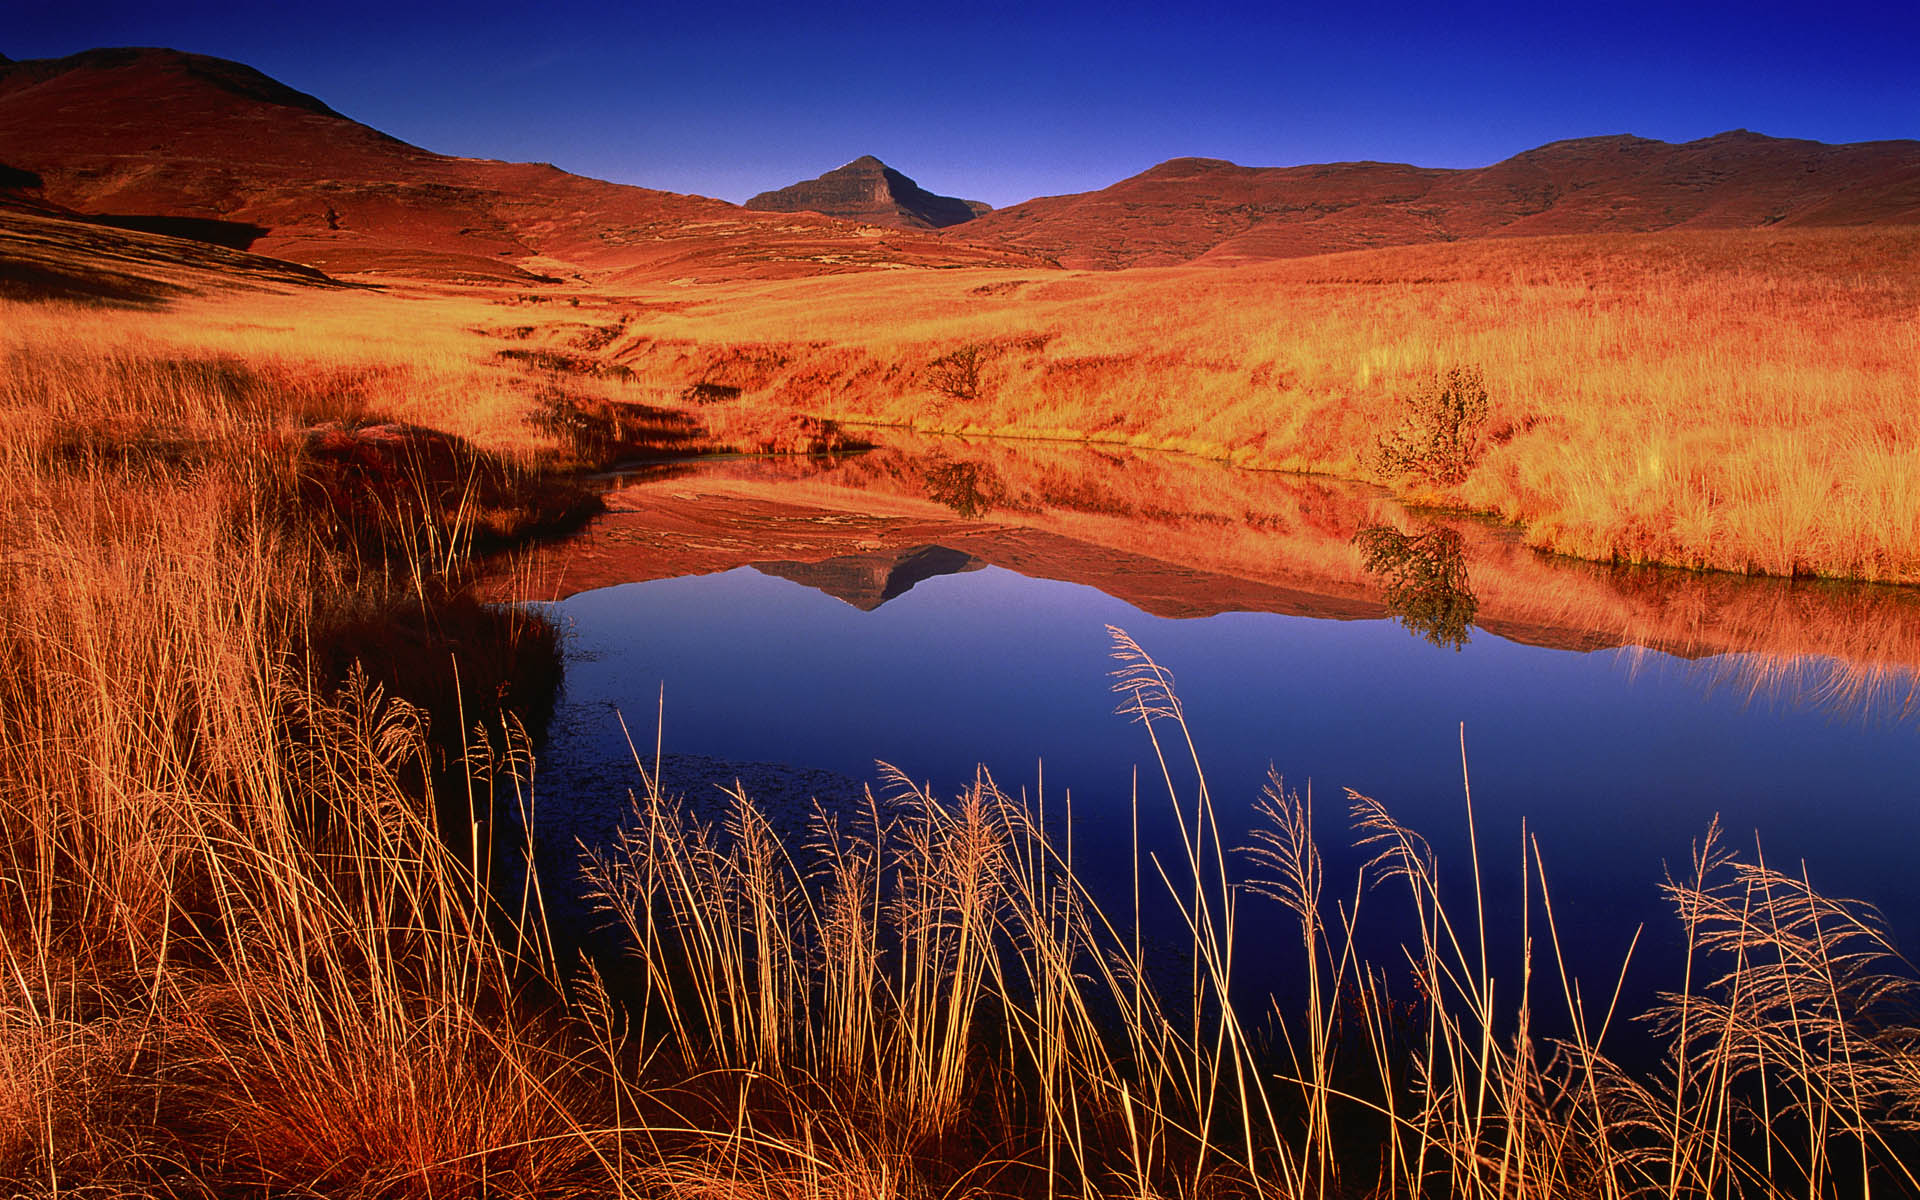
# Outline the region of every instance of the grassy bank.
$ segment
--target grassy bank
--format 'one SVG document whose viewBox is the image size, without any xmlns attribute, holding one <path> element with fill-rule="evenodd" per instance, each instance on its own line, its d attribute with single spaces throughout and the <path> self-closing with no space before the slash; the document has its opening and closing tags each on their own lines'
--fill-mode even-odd
<svg viewBox="0 0 1920 1200">
<path fill-rule="evenodd" d="M 1914 313 L 1920 304 L 1920 236 L 1907 229 L 1857 229 L 1498 240 L 1390 249 L 1257 265 L 1099 273 L 915 272 L 639 292 L 606 352 L 665 402 L 688 395 L 710 412 L 804 413 L 941 430 L 1080 438 L 1184 450 L 1249 465 L 1368 477 L 1377 437 L 1402 421 L 1401 399 L 1449 368 L 1480 367 L 1492 402 L 1472 472 L 1457 485 L 1397 477 L 1395 487 L 1418 499 L 1488 510 L 1523 524 L 1535 545 L 1583 557 L 1755 572 L 1920 581 L 1920 417 Z"/>
<path fill-rule="evenodd" d="M 512 1020 L 524 971 L 487 922 L 462 814 L 486 815 L 483 774 L 470 794 L 446 748 L 463 744 L 462 711 L 499 729 L 499 696 L 517 700 L 556 668 L 551 630 L 461 601 L 457 575 L 475 541 L 516 536 L 534 513 L 561 511 L 515 425 L 490 414 L 481 376 L 371 321 L 346 329 L 256 327 L 264 311 L 325 318 L 295 294 L 228 310 L 227 322 L 9 303 L 0 317 L 0 512 L 0 846 L 5 995 L 0 1004 L 0 1177 L 27 1194 L 376 1193 L 396 1187 L 440 1194 L 482 1175 L 545 1184 L 574 1157 L 531 1139 L 565 1128 L 535 1094 L 557 1058 Z M 475 441 L 394 423 L 437 416 Z"/>
</svg>

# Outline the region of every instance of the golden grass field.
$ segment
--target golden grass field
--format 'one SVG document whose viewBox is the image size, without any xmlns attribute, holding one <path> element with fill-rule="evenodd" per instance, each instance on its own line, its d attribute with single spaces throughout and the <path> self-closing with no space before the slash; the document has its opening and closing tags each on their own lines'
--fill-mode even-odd
<svg viewBox="0 0 1920 1200">
<path fill-rule="evenodd" d="M 704 826 L 636 774 L 632 831 L 591 872 L 635 956 L 592 966 L 561 956 L 503 818 L 539 802 L 520 724 L 556 665 L 552 630 L 464 591 L 474 554 L 579 517 L 564 476 L 603 429 L 704 383 L 743 390 L 696 409 L 716 442 L 760 443 L 771 414 L 1138 441 L 1270 465 L 1356 472 L 1400 391 L 1436 367 L 1478 363 L 1494 396 L 1495 445 L 1449 500 L 1508 512 L 1538 540 L 1584 554 L 1915 578 L 1914 237 L 1888 232 L 1461 245 L 1210 272 L 885 274 L 518 303 L 499 294 L 205 288 L 151 309 L 5 300 L 0 310 L 0 1184 L 26 1196 L 652 1197 L 1830 1196 L 1912 1191 L 1920 1091 L 1913 976 L 1869 917 L 1709 842 L 1667 888 L 1689 956 L 1652 1026 L 1667 1056 L 1641 1069 L 1616 1065 L 1612 981 L 1563 978 L 1545 862 L 1449 864 L 1450 881 L 1518 868 L 1534 901 L 1523 914 L 1486 914 L 1445 893 L 1418 837 L 1365 797 L 1350 797 L 1387 884 L 1363 903 L 1405 906 L 1409 959 L 1362 964 L 1349 937 L 1355 882 L 1323 879 L 1308 806 L 1276 786 L 1249 889 L 1233 886 L 1203 774 L 1182 768 L 1138 799 L 1177 815 L 1191 852 L 1162 878 L 1141 864 L 1140 903 L 1175 906 L 1191 936 L 1191 978 L 1166 991 L 1146 981 L 1134 913 L 1100 913 L 1039 821 L 986 780 L 956 799 L 892 785 L 866 822 L 847 814 L 784 842 L 747 796 Z M 1129 698 L 1170 760 L 1190 752 L 1176 696 L 1144 651 L 1115 635 Z M 1233 993 L 1234 960 L 1285 941 L 1306 991 L 1298 1011 L 1270 1014 Z M 926 364 L 970 343 L 985 346 L 974 399 L 930 391 Z M 1530 956 L 1491 962 L 1488 923 L 1524 922 Z M 573 353 L 615 371 L 498 356 L 512 347 Z M 1561 1043 L 1535 1032 L 1546 1005 L 1573 1034 Z"/>
<path fill-rule="evenodd" d="M 1327 256 L 1232 268 L 1192 267 L 1106 273 L 910 272 L 638 292 L 625 333 L 606 350 L 669 398 L 697 381 L 742 388 L 741 405 L 938 430 L 1104 440 L 1183 450 L 1253 466 L 1367 477 L 1366 454 L 1399 417 L 1396 401 L 1436 370 L 1481 367 L 1492 402 L 1481 464 L 1456 488 L 1402 487 L 1419 499 L 1486 510 L 1522 524 L 1534 545 L 1582 557 L 1756 572 L 1920 582 L 1920 235 L 1904 228 L 1485 240 Z M 981 347 L 977 396 L 956 398 L 929 385 L 928 365 L 965 346 Z"/>
</svg>

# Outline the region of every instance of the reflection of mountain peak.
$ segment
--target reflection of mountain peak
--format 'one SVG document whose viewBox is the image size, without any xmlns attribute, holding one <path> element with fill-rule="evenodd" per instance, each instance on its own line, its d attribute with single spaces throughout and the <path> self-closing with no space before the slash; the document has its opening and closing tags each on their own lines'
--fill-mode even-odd
<svg viewBox="0 0 1920 1200">
<path fill-rule="evenodd" d="M 773 561 L 750 564 L 759 572 L 814 588 L 842 600 L 863 611 L 871 611 L 911 589 L 915 584 L 933 577 L 980 569 L 988 564 L 964 552 L 937 545 L 919 545 L 892 552 L 877 552 L 839 556 L 816 562 Z"/>
</svg>

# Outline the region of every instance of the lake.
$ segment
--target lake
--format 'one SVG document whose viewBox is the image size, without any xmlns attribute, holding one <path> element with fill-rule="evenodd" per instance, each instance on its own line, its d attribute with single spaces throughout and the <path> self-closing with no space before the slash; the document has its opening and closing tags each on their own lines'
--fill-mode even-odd
<svg viewBox="0 0 1920 1200">
<path fill-rule="evenodd" d="M 1144 729 L 1115 710 L 1111 626 L 1124 630 L 1171 672 L 1229 844 L 1244 843 L 1270 769 L 1311 799 L 1333 899 L 1350 897 L 1362 854 L 1350 846 L 1345 788 L 1371 796 L 1428 838 L 1456 889 L 1469 877 L 1463 736 L 1496 956 L 1517 964 L 1523 837 L 1537 838 L 1567 953 L 1593 986 L 1609 983 L 1638 927 L 1637 995 L 1677 952 L 1678 927 L 1657 890 L 1718 816 L 1728 847 L 1877 906 L 1905 945 L 1920 935 L 1920 876 L 1911 863 L 1920 817 L 1920 597 L 1905 589 L 1744 578 L 1575 562 L 1530 550 L 1512 528 L 1467 516 L 1405 510 L 1379 490 L 1334 480 L 1243 471 L 1186 458 L 1037 443 L 908 440 L 840 460 L 720 459 L 649 469 L 610 483 L 609 512 L 578 537 L 545 549 L 513 581 L 519 599 L 539 599 L 572 632 L 564 691 L 542 748 L 538 792 L 552 875 L 574 840 L 603 841 L 623 816 L 637 778 L 627 732 L 650 764 L 658 735 L 665 786 L 699 801 L 735 780 L 776 811 L 849 804 L 883 761 L 948 793 L 985 768 L 1005 790 L 1043 798 L 1095 892 L 1128 909 L 1137 792 L 1141 844 L 1164 856 L 1175 844 L 1166 790 Z M 1246 909 L 1254 937 L 1283 913 L 1263 900 Z M 1395 936 L 1386 922 L 1368 937 L 1389 949 Z M 1191 771 L 1175 787 L 1191 802 Z"/>
</svg>

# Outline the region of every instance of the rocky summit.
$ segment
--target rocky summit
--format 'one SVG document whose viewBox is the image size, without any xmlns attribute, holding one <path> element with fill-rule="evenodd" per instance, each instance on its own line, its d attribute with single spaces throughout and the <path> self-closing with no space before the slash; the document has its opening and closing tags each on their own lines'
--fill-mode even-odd
<svg viewBox="0 0 1920 1200">
<path fill-rule="evenodd" d="M 751 197 L 744 206 L 748 209 L 783 212 L 814 212 L 834 217 L 899 228 L 942 228 L 966 222 L 992 209 L 984 203 L 933 194 L 918 186 L 913 180 L 869 154 L 813 179 Z"/>
</svg>

